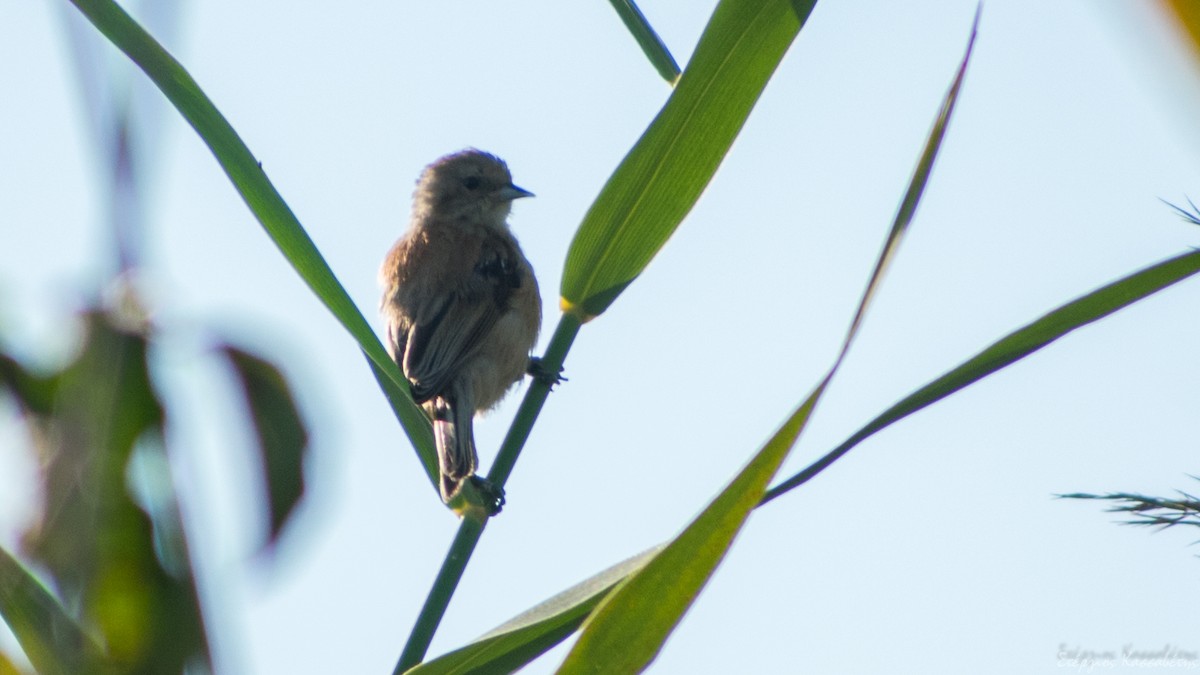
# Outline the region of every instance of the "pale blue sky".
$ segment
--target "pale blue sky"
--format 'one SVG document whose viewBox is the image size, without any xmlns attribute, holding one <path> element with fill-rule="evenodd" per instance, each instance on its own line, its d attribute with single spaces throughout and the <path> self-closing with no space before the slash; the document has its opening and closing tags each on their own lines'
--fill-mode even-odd
<svg viewBox="0 0 1200 675">
<path fill-rule="evenodd" d="M 1118 528 L 1099 505 L 1053 500 L 1055 492 L 1193 489 L 1200 401 L 1198 282 L 1192 280 L 1102 321 L 870 439 L 824 475 L 757 512 L 650 672 L 1060 673 L 1059 646 L 1100 651 L 1173 646 L 1198 652 L 1199 563 L 1187 535 Z M 976 4 L 968 1 L 820 2 L 698 207 L 652 265 L 605 316 L 584 327 L 565 365 L 570 381 L 553 394 L 509 484 L 509 507 L 489 527 L 430 652 L 444 653 L 597 571 L 672 536 L 705 504 L 807 393 L 831 361 L 964 46 Z M 175 416 L 171 430 L 220 673 L 389 672 L 457 525 L 433 492 L 353 343 L 285 263 L 190 128 L 168 109 L 147 211 L 148 281 L 169 335 L 157 356 Z M 187 2 L 178 36 L 167 44 L 238 130 L 363 312 L 377 325 L 376 265 L 406 223 L 413 180 L 428 161 L 469 145 L 504 156 L 518 183 L 539 195 L 517 205 L 511 222 L 542 282 L 547 338 L 557 321 L 557 288 L 568 241 L 591 199 L 669 93 L 606 3 L 292 3 Z M 902 396 L 1058 304 L 1200 242 L 1200 234 L 1158 201 L 1200 197 L 1200 145 L 1173 93 L 1186 89 L 1147 48 L 1162 41 L 1147 17 L 1102 3 L 995 0 L 985 7 L 975 57 L 942 154 L 909 237 L 857 342 L 782 475 L 796 472 Z M 69 4 L 5 2 L 0 34 L 0 215 L 0 324 L 22 352 L 66 351 L 62 321 L 100 279 L 104 196 L 62 30 Z M 205 348 L 214 330 L 274 355 L 292 379 L 315 431 L 310 493 L 272 569 L 249 558 L 262 524 L 249 521 L 248 440 L 228 378 Z M 29 511 L 31 466 L 12 451 L 21 441 L 5 409 L 0 425 L 0 543 L 12 547 Z M 683 65 L 713 4 L 645 1 L 642 8 Z M 476 428 L 486 467 L 520 397 L 520 391 Z M 525 672 L 550 673 L 564 653 L 560 647 Z"/>
</svg>

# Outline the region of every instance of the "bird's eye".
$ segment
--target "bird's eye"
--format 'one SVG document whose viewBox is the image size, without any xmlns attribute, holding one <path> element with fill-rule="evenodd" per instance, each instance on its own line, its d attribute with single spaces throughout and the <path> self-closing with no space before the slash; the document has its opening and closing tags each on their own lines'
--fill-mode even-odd
<svg viewBox="0 0 1200 675">
<path fill-rule="evenodd" d="M 480 177 L 476 176 L 470 176 L 465 178 L 463 182 L 464 186 L 469 190 L 473 190 L 477 189 L 481 185 L 481 181 Z"/>
</svg>

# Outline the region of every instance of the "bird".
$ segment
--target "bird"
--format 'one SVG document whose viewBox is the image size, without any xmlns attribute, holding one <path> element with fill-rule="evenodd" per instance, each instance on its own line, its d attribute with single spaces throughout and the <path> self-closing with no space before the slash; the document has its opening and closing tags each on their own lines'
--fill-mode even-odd
<svg viewBox="0 0 1200 675">
<path fill-rule="evenodd" d="M 507 223 L 513 200 L 534 196 L 531 192 L 514 185 L 506 162 L 491 154 L 472 148 L 442 157 L 426 167 L 417 181 L 409 227 L 390 249 L 379 271 L 383 290 L 380 309 L 386 323 L 385 346 L 409 382 L 413 400 L 422 406 L 432 421 L 440 472 L 439 491 L 443 502 L 450 503 L 460 491 L 464 481 L 475 478 L 478 461 L 473 435 L 473 417 L 494 407 L 533 366 L 530 357 L 540 331 L 542 308 L 539 289 L 532 267 Z"/>
</svg>

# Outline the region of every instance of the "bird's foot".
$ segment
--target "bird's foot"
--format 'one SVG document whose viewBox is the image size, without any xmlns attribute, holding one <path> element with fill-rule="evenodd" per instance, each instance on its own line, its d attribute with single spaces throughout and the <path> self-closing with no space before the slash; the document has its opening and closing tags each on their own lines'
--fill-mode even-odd
<svg viewBox="0 0 1200 675">
<path fill-rule="evenodd" d="M 476 489 L 483 502 L 482 505 L 487 512 L 487 516 L 493 516 L 499 514 L 506 503 L 505 493 L 504 489 L 481 476 L 473 475 L 468 479 Z"/>
<path fill-rule="evenodd" d="M 563 368 L 561 367 L 556 371 L 552 370 L 545 364 L 544 360 L 538 357 L 530 357 L 526 372 L 537 382 L 544 384 L 551 388 L 568 380 L 561 375 Z"/>
</svg>

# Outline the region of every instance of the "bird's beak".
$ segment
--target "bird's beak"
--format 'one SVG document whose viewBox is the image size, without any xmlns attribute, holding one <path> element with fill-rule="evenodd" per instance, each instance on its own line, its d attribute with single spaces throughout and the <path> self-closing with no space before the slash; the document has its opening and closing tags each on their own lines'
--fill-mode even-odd
<svg viewBox="0 0 1200 675">
<path fill-rule="evenodd" d="M 498 192 L 499 197 L 505 201 L 510 201 L 521 198 L 535 196 L 533 193 L 512 184 L 502 187 Z"/>
</svg>

